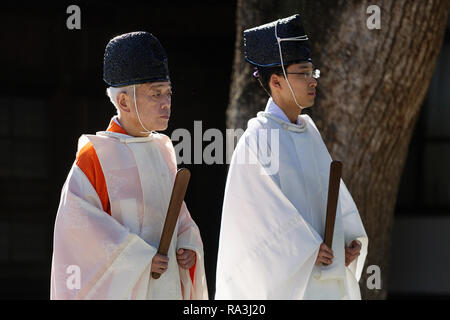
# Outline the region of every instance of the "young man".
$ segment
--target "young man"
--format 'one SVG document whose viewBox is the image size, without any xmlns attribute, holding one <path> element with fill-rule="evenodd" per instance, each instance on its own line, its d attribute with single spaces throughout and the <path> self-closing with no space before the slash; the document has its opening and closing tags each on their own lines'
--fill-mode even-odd
<svg viewBox="0 0 450 320">
<path fill-rule="evenodd" d="M 225 191 L 219 245 L 215 299 L 360 299 L 359 280 L 367 252 L 368 239 L 355 204 L 345 185 L 341 180 L 332 249 L 323 243 L 331 157 L 313 121 L 309 116 L 301 114 L 302 109 L 313 105 L 319 72 L 315 70 L 310 57 L 310 52 L 299 14 L 244 31 L 245 59 L 257 67 L 255 75 L 270 96 L 265 110 L 249 121 L 248 127 L 238 143 L 231 161 Z"/>
<path fill-rule="evenodd" d="M 204 267 L 203 246 L 198 227 L 192 219 L 184 202 L 181 210 L 167 256 L 160 256 L 157 252 L 177 168 L 175 153 L 170 138 L 154 131 L 167 129 L 171 108 L 171 86 L 166 54 L 158 39 L 148 32 L 133 32 L 115 37 L 107 45 L 104 57 L 104 81 L 110 86 L 107 91 L 119 114 L 111 119 L 108 129 L 95 135 L 82 135 L 79 141 L 77 156 L 63 188 L 55 225 L 53 258 L 51 276 L 51 299 L 208 299 Z M 152 279 L 151 272 L 161 273 L 160 279 Z"/>
</svg>

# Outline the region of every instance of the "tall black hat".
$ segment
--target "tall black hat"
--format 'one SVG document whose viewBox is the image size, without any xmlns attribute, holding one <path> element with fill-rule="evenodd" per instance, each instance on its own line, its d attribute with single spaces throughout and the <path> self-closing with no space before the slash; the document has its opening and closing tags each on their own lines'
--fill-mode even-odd
<svg viewBox="0 0 450 320">
<path fill-rule="evenodd" d="M 106 47 L 104 57 L 104 63 L 103 78 L 106 83 L 113 87 L 144 83 L 147 82 L 170 81 L 167 58 L 165 51 L 157 38 L 150 33 L 149 32 L 133 32 L 120 35 L 110 40 Z"/>
<path fill-rule="evenodd" d="M 289 64 L 302 61 L 311 61 L 310 54 L 310 48 L 308 44 L 308 38 L 304 30 L 299 13 L 292 16 L 265 24 L 254 28 L 248 29 L 244 31 L 244 37 L 245 59 L 250 63 L 256 66 L 264 67 L 281 66 L 280 51 L 281 47 L 283 65 Z M 277 37 L 280 39 L 280 46 L 279 48 Z"/>
</svg>

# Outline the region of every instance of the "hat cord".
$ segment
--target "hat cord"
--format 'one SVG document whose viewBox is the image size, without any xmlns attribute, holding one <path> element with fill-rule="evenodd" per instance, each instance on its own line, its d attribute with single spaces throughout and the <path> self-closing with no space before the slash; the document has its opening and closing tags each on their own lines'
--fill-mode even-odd
<svg viewBox="0 0 450 320">
<path fill-rule="evenodd" d="M 280 60 L 284 76 L 287 82 L 289 88 L 293 97 L 294 101 L 296 104 L 301 110 L 305 108 L 301 106 L 301 105 L 297 102 L 296 97 L 287 76 L 284 66 L 282 55 L 281 45 L 281 41 L 304 41 L 308 40 L 308 39 L 307 35 L 299 36 L 298 37 L 282 38 L 278 37 L 277 30 L 277 28 L 279 20 L 277 20 L 275 27 L 275 37 L 276 37 L 279 50 Z"/>
<path fill-rule="evenodd" d="M 151 131 L 146 128 L 141 121 L 138 110 L 137 106 L 136 93 L 136 85 L 133 85 L 133 91 L 134 101 L 136 112 L 138 119 L 139 122 L 142 127 L 146 131 L 141 131 L 141 133 L 146 133 L 151 134 Z"/>
</svg>

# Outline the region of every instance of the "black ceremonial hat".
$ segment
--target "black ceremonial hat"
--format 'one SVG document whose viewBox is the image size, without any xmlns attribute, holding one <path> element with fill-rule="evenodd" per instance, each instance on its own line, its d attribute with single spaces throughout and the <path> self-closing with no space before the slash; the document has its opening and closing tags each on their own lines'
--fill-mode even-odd
<svg viewBox="0 0 450 320">
<path fill-rule="evenodd" d="M 133 32 L 120 35 L 110 40 L 106 47 L 104 55 L 104 61 L 103 78 L 106 83 L 113 87 L 144 83 L 147 82 L 170 81 L 167 58 L 165 51 L 157 38 L 150 33 L 141 31 L 139 32 Z"/>
<path fill-rule="evenodd" d="M 245 59 L 250 63 L 256 66 L 266 67 L 277 66 L 281 65 L 280 53 L 276 35 L 283 40 L 280 43 L 283 61 L 284 65 L 302 61 L 311 61 L 310 54 L 310 49 L 299 13 L 292 16 L 265 24 L 254 28 L 248 29 L 244 31 L 244 37 Z M 287 38 L 295 38 L 298 40 L 289 39 L 288 41 Z"/>
</svg>

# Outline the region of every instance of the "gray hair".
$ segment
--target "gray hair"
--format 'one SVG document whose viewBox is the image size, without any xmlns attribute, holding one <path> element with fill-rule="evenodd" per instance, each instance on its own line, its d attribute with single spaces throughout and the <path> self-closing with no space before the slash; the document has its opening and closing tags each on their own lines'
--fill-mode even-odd
<svg viewBox="0 0 450 320">
<path fill-rule="evenodd" d="M 119 93 L 125 93 L 128 95 L 132 95 L 133 93 L 133 85 L 128 85 L 130 86 L 116 87 L 108 87 L 106 90 L 106 94 L 109 98 L 110 100 L 117 110 L 118 113 L 119 111 L 119 110 L 117 102 L 117 97 Z"/>
</svg>

